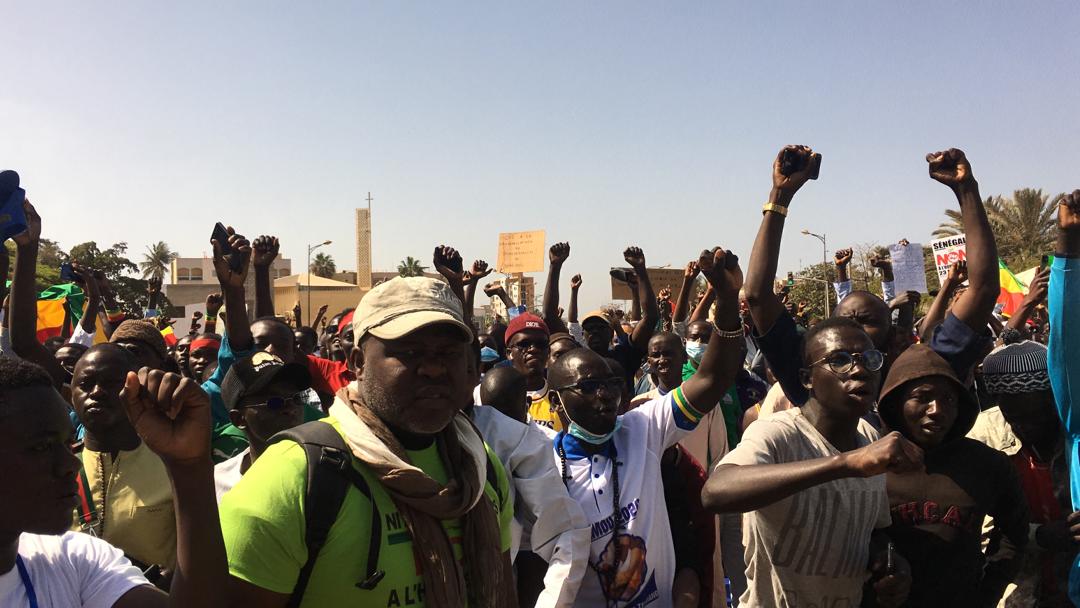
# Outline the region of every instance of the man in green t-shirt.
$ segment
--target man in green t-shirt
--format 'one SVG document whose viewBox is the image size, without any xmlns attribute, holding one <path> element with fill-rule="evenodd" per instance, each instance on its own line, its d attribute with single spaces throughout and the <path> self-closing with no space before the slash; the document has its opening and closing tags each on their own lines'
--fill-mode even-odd
<svg viewBox="0 0 1080 608">
<path fill-rule="evenodd" d="M 463 321 L 461 304 L 444 282 L 421 277 L 393 279 L 373 289 L 361 300 L 353 322 L 356 345 L 349 356 L 358 380 L 340 391 L 324 422 L 341 434 L 352 455 L 352 466 L 368 485 L 369 494 L 351 485 L 303 592 L 301 606 L 442 606 L 499 607 L 516 605 L 508 550 L 513 509 L 506 473 L 459 408 L 472 391 L 466 365 L 472 332 Z M 222 525 L 229 556 L 233 606 L 286 607 L 308 556 L 305 535 L 306 454 L 302 446 L 287 440 L 270 445 L 221 503 Z"/>
</svg>

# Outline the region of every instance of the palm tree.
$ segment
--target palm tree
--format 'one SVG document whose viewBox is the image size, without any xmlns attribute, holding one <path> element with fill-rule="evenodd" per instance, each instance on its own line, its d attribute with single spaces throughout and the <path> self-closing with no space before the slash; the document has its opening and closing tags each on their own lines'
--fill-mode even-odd
<svg viewBox="0 0 1080 608">
<path fill-rule="evenodd" d="M 1042 255 L 1051 252 L 1055 242 L 1056 234 L 1054 217 L 1061 195 L 1051 198 L 1040 189 L 1026 188 L 1014 191 L 1012 199 L 1006 199 L 998 209 L 992 224 L 1000 256 L 1012 268 L 1022 270 L 1037 265 Z"/>
<path fill-rule="evenodd" d="M 400 277 L 413 277 L 422 276 L 427 267 L 421 265 L 419 260 L 407 255 L 406 259 L 399 263 L 399 264 L 397 269 Z"/>
<path fill-rule="evenodd" d="M 325 278 L 332 278 L 336 271 L 336 264 L 332 256 L 324 253 L 317 253 L 308 271 L 313 274 Z"/>
<path fill-rule="evenodd" d="M 1051 199 L 1039 189 L 1026 188 L 1014 191 L 1012 198 L 999 196 L 987 198 L 984 204 L 989 222 L 994 233 L 999 255 L 1011 268 L 1023 269 L 1036 265 L 1041 255 L 1050 251 L 1055 240 L 1054 217 L 1061 194 Z M 960 211 L 948 208 L 945 212 L 947 219 L 933 233 L 934 239 L 962 234 L 964 230 Z"/>
<path fill-rule="evenodd" d="M 157 243 L 147 246 L 146 251 L 143 255 L 143 261 L 139 263 L 139 267 L 142 272 L 143 279 L 153 279 L 161 281 L 165 273 L 169 268 L 172 261 L 178 257 L 178 253 L 171 250 L 166 242 L 162 241 L 158 241 Z"/>
</svg>

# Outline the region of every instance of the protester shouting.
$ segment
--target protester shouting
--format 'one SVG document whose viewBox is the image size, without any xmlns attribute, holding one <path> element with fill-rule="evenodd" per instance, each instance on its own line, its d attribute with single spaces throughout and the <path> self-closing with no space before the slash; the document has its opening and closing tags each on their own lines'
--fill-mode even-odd
<svg viewBox="0 0 1080 608">
<path fill-rule="evenodd" d="M 620 394 L 628 388 L 625 376 L 616 374 L 595 349 L 578 349 L 565 354 L 550 371 L 552 399 L 569 426 L 555 438 L 554 455 L 571 496 L 581 505 L 592 528 L 590 575 L 583 581 L 575 606 L 591 606 L 656 601 L 662 606 L 672 603 L 675 559 L 660 473 L 660 457 L 664 450 L 692 431 L 730 387 L 743 356 L 743 334 L 739 326 L 737 289 L 733 288 L 730 253 L 719 248 L 701 253 L 702 270 L 720 295 L 717 316 L 718 329 L 707 350 L 697 374 L 667 395 L 618 416 Z M 640 267 L 644 275 L 643 257 Z"/>
</svg>

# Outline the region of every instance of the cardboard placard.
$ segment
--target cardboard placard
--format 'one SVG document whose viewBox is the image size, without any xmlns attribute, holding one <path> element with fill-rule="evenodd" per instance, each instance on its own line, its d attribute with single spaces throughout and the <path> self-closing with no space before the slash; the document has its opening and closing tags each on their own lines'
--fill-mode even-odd
<svg viewBox="0 0 1080 608">
<path fill-rule="evenodd" d="M 966 260 L 966 235 L 961 234 L 931 241 L 930 245 L 934 258 L 939 280 L 943 282 L 948 273 L 949 267 L 956 262 Z"/>
<path fill-rule="evenodd" d="M 498 271 L 505 274 L 532 272 L 543 272 L 546 252 L 545 243 L 545 230 L 523 232 L 500 233 L 499 238 L 497 267 Z"/>
<path fill-rule="evenodd" d="M 677 296 L 682 284 L 685 270 L 681 268 L 648 268 L 647 272 L 655 294 L 659 293 L 661 289 L 667 287 L 671 289 L 673 299 Z M 616 300 L 632 300 L 628 284 L 611 278 L 611 299 Z M 622 268 L 628 272 L 634 272 L 629 268 Z"/>
<path fill-rule="evenodd" d="M 928 293 L 924 263 L 923 249 L 920 243 L 909 243 L 908 245 L 890 244 L 889 249 L 894 277 L 895 292 L 899 294 L 909 291 L 916 291 L 920 293 Z"/>
</svg>

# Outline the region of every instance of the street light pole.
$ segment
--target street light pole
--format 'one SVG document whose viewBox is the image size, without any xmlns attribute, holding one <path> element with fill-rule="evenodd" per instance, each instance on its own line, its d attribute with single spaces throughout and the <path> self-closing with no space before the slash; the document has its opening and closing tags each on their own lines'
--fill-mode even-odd
<svg viewBox="0 0 1080 608">
<path fill-rule="evenodd" d="M 311 316 L 311 293 L 310 289 L 311 283 L 311 252 L 323 246 L 329 245 L 333 242 L 330 239 L 315 245 L 307 245 L 307 268 L 307 316 L 308 324 L 310 325 L 312 317 Z"/>
<path fill-rule="evenodd" d="M 819 235 L 811 232 L 806 229 L 802 229 L 801 234 L 814 237 L 821 241 L 823 248 L 823 269 L 828 268 L 828 258 L 826 238 L 824 234 Z M 824 283 L 824 306 L 825 316 L 827 319 L 830 315 L 829 283 L 826 279 Z"/>
</svg>

